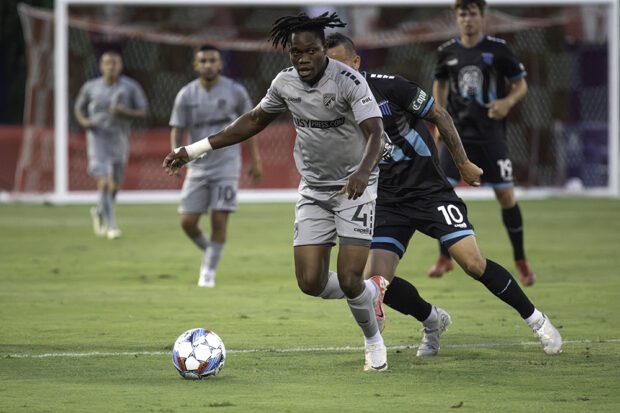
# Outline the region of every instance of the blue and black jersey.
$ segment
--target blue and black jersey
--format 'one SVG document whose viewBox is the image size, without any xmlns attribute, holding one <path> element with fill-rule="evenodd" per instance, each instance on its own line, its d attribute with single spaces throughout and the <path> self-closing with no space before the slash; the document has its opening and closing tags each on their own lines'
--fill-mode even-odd
<svg viewBox="0 0 620 413">
<path fill-rule="evenodd" d="M 384 205 L 408 201 L 444 191 L 452 191 L 452 187 L 447 180 L 440 166 L 433 138 L 422 119 L 428 114 L 434 104 L 433 97 L 413 82 L 399 76 L 373 74 L 362 72 L 382 113 L 384 129 L 390 140 L 380 164 L 379 184 L 377 204 Z"/>
<path fill-rule="evenodd" d="M 458 38 L 451 39 L 438 48 L 438 59 L 434 74 L 436 81 L 449 81 L 449 90 L 447 108 L 453 119 L 463 142 L 481 142 L 498 139 L 505 139 L 506 131 L 505 119 L 499 121 L 491 119 L 487 116 L 488 110 L 485 105 L 494 100 L 503 98 L 507 95 L 509 82 L 525 77 L 527 73 L 524 67 L 509 48 L 504 40 L 489 36 L 484 36 L 476 46 L 469 48 L 465 47 Z"/>
</svg>

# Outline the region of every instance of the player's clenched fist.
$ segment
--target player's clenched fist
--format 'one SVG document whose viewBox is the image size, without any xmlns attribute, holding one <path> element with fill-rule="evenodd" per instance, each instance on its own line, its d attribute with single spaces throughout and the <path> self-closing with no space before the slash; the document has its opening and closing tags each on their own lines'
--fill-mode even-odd
<svg viewBox="0 0 620 413">
<path fill-rule="evenodd" d="M 185 148 L 184 147 L 180 147 L 169 153 L 165 158 L 163 162 L 162 166 L 169 175 L 177 175 L 181 167 L 189 162 L 189 157 Z"/>
</svg>

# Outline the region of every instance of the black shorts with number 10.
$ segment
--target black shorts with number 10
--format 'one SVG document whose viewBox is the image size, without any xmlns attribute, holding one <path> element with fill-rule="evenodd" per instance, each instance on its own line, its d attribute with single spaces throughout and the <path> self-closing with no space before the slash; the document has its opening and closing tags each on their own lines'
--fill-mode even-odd
<svg viewBox="0 0 620 413">
<path fill-rule="evenodd" d="M 411 200 L 401 202 L 397 204 L 377 204 L 375 214 L 375 224 L 373 237 L 370 249 L 382 249 L 392 251 L 402 258 L 407 248 L 409 242 L 416 230 L 440 241 L 444 246 L 449 247 L 465 237 L 471 235 L 475 235 L 474 230 L 467 217 L 467 208 L 464 202 L 452 191 L 445 192 Z"/>
</svg>

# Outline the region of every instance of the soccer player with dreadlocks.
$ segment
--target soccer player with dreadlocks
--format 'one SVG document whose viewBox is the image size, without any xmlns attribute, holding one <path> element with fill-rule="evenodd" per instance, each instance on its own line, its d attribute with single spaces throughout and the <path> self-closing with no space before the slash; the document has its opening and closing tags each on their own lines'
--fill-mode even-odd
<svg viewBox="0 0 620 413">
<path fill-rule="evenodd" d="M 165 157 L 163 165 L 170 175 L 177 173 L 181 166 L 211 151 L 247 140 L 261 131 L 282 112 L 290 111 L 296 130 L 294 156 L 297 168 L 302 178 L 299 187 L 300 198 L 297 202 L 294 237 L 294 257 L 298 286 L 306 294 L 323 298 L 346 298 L 352 314 L 363 332 L 365 343 L 365 371 L 384 371 L 388 368 L 386 348 L 378 328 L 374 307 L 382 298 L 388 281 L 378 275 L 364 282 L 363 273 L 372 236 L 378 172 L 377 164 L 383 148 L 383 126 L 381 112 L 364 78 L 349 67 L 325 56 L 325 28 L 346 26 L 335 13 L 326 13 L 314 18 L 302 14 L 280 18 L 274 24 L 270 38 L 274 46 L 288 48 L 292 66 L 281 71 L 275 78 L 265 96 L 255 108 L 237 119 L 223 130 L 190 145 L 176 149 Z M 337 261 L 337 273 L 329 272 L 330 254 L 338 236 L 340 245 Z"/>
</svg>

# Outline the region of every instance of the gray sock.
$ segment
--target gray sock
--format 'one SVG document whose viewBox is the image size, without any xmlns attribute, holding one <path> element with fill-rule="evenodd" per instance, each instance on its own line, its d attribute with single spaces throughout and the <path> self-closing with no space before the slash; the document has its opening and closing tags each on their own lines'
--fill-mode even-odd
<svg viewBox="0 0 620 413">
<path fill-rule="evenodd" d="M 103 198 L 103 206 L 104 204 L 103 212 L 104 218 L 107 224 L 108 229 L 117 229 L 116 219 L 115 217 L 112 193 L 105 191 Z"/>
<path fill-rule="evenodd" d="M 224 245 L 223 243 L 213 242 L 215 241 L 210 241 L 208 247 L 205 252 L 204 259 L 204 264 L 208 271 L 215 272 L 221 258 L 222 253 Z"/>
<path fill-rule="evenodd" d="M 98 203 L 96 207 L 97 209 L 97 213 L 101 215 L 105 218 L 105 211 L 104 213 L 107 204 L 106 197 L 106 191 L 100 191 L 99 194 L 99 198 Z"/>
<path fill-rule="evenodd" d="M 324 299 L 340 299 L 345 297 L 344 293 L 340 287 L 337 275 L 337 273 L 330 271 L 328 274 L 328 280 L 323 291 L 318 296 Z"/>
<path fill-rule="evenodd" d="M 201 234 L 195 237 L 189 237 L 192 242 L 202 251 L 205 252 L 209 244 L 209 240 L 205 237 L 203 233 L 199 233 Z"/>
<path fill-rule="evenodd" d="M 369 338 L 375 336 L 378 332 L 378 328 L 374 308 L 373 296 L 374 292 L 369 288 L 366 285 L 364 291 L 359 296 L 352 299 L 346 298 L 351 311 L 356 321 L 362 330 L 365 337 Z"/>
</svg>

